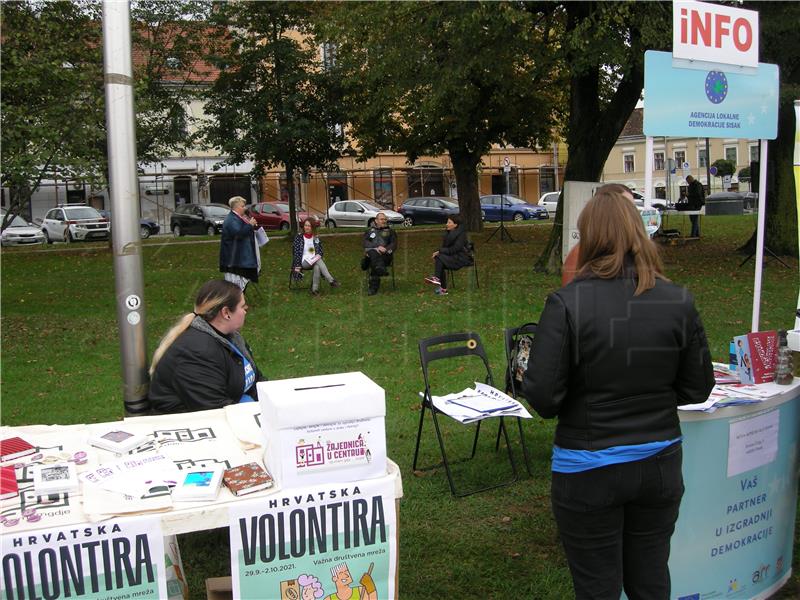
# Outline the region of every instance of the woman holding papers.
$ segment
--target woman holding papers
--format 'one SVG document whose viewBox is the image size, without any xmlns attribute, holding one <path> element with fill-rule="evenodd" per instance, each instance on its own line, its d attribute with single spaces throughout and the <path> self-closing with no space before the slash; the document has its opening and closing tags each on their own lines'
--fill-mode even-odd
<svg viewBox="0 0 800 600">
<path fill-rule="evenodd" d="M 224 220 L 221 235 L 219 262 L 219 269 L 224 275 L 224 280 L 234 282 L 244 291 L 250 282 L 257 283 L 260 269 L 260 252 L 255 237 L 255 231 L 258 227 L 256 220 L 245 213 L 246 200 L 240 196 L 234 196 L 229 201 L 230 211 Z"/>
<path fill-rule="evenodd" d="M 235 283 L 213 279 L 200 287 L 193 312 L 184 316 L 165 336 L 154 354 L 150 369 L 151 381 L 149 399 L 153 410 L 158 413 L 172 413 L 212 409 L 243 401 L 252 401 L 257 398 L 255 384 L 262 379 L 249 347 L 239 332 L 244 323 L 248 308 L 242 291 Z"/>
<path fill-rule="evenodd" d="M 677 406 L 705 401 L 714 385 L 713 370 L 703 325 L 689 292 L 665 279 L 657 249 L 647 235 L 637 209 L 624 195 L 612 190 L 599 190 L 579 215 L 580 246 L 576 277 L 570 284 L 549 295 L 538 326 L 523 384 L 523 395 L 542 418 L 558 417 L 552 460 L 552 506 L 570 568 L 577 598 L 619 598 L 623 587 L 629 598 L 670 598 L 669 564 L 670 542 L 683 493 L 681 434 Z"/>
<path fill-rule="evenodd" d="M 293 251 L 292 276 L 296 279 L 302 278 L 302 270 L 313 270 L 311 294 L 315 296 L 319 294 L 320 277 L 326 278 L 331 287 L 340 287 L 339 283 L 330 273 L 323 259 L 323 249 L 321 240 L 316 236 L 314 223 L 309 219 L 302 221 L 302 233 L 297 234 L 293 242 Z"/>
</svg>

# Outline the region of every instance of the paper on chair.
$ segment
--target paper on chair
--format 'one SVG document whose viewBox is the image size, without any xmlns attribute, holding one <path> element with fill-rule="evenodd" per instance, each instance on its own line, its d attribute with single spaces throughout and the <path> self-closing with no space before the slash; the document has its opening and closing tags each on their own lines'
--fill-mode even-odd
<svg viewBox="0 0 800 600">
<path fill-rule="evenodd" d="M 495 388 L 486 384 L 475 382 L 475 389 L 467 388 L 461 392 L 442 396 L 432 396 L 433 405 L 439 411 L 462 423 L 470 423 L 490 417 L 510 417 L 531 418 L 530 414 L 521 403 Z"/>
</svg>

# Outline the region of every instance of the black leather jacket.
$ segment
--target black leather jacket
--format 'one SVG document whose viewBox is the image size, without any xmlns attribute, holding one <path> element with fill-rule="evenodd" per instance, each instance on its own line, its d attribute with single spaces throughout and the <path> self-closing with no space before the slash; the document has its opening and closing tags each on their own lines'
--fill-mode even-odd
<svg viewBox="0 0 800 600">
<path fill-rule="evenodd" d="M 615 279 L 582 278 L 549 295 L 538 326 L 522 388 L 523 394 L 535 411 L 545 418 L 559 417 L 554 444 L 567 449 L 590 450 L 673 439 L 681 434 L 676 406 L 706 401 L 714 384 L 713 369 L 704 329 L 690 293 L 683 288 L 658 279 L 655 287 L 635 297 L 636 278 L 623 277 Z"/>
</svg>

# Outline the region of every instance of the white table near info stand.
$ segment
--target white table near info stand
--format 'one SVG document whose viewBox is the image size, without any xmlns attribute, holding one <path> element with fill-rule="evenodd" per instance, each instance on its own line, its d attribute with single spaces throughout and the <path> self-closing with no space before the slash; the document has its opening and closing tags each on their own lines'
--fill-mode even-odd
<svg viewBox="0 0 800 600">
<path fill-rule="evenodd" d="M 683 240 L 683 241 L 700 239 L 699 238 L 687 236 L 683 233 L 686 227 L 686 216 L 696 215 L 700 216 L 700 225 L 702 225 L 702 217 L 706 215 L 705 205 L 699 210 L 694 210 L 680 211 L 673 208 L 668 208 L 661 210 L 662 218 L 662 228 L 655 234 L 654 238 L 669 241 Z M 670 229 L 669 226 L 670 217 L 679 215 L 682 216 L 680 229 Z"/>
<path fill-rule="evenodd" d="M 129 418 L 124 421 L 126 426 L 151 428 L 156 439 L 166 433 L 177 448 L 185 443 L 187 458 L 192 454 L 193 443 L 202 442 L 198 435 L 210 435 L 217 439 L 224 439 L 226 444 L 236 443 L 236 447 L 229 449 L 232 456 L 242 456 L 241 463 L 253 461 L 262 464 L 263 449 L 255 443 L 262 436 L 258 420 L 260 409 L 259 403 L 247 403 L 216 410 L 168 415 Z M 0 531 L 4 536 L 69 526 L 98 523 L 114 517 L 109 514 L 99 517 L 86 514 L 82 509 L 82 490 L 77 494 L 59 494 L 58 499 L 37 497 L 28 478 L 23 475 L 19 496 L 0 502 L 0 515 L 16 516 L 18 521 L 14 526 L 3 525 Z M 277 484 L 272 488 L 240 497 L 234 496 L 224 485 L 214 502 L 175 502 L 172 508 L 159 513 L 163 535 L 169 536 L 229 526 L 229 507 L 286 491 Z M 79 469 L 79 473 L 103 463 L 119 459 L 115 454 L 91 447 L 86 443 L 90 426 L 79 424 L 66 426 L 54 425 L 38 425 L 0 428 L 2 438 L 19 436 L 37 446 L 41 445 L 45 453 L 64 453 L 87 452 L 89 460 L 88 464 Z M 392 482 L 396 501 L 403 496 L 401 475 L 398 465 L 387 458 L 386 474 L 381 478 Z M 22 519 L 23 507 L 36 508 L 38 520 Z M 135 517 L 137 514 L 123 514 L 124 517 Z M 213 423 L 213 427 L 205 427 L 205 423 Z M 201 427 L 193 427 L 191 423 L 198 423 Z M 92 429 L 103 424 L 92 424 Z M 26 462 L 24 458 L 16 462 Z"/>
</svg>

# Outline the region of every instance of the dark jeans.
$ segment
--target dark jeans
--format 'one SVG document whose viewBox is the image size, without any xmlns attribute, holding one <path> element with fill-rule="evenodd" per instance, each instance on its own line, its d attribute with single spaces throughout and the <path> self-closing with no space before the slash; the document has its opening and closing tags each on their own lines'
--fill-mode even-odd
<svg viewBox="0 0 800 600">
<path fill-rule="evenodd" d="M 382 254 L 376 250 L 368 250 L 366 256 L 369 262 L 370 277 L 369 284 L 370 289 L 377 292 L 380 286 L 380 277 L 387 274 L 387 270 L 393 261 L 393 254 L 386 253 Z"/>
<path fill-rule="evenodd" d="M 438 255 L 435 259 L 435 276 L 439 279 L 441 287 L 447 289 L 446 276 L 446 272 L 445 267 Z"/>
<path fill-rule="evenodd" d="M 670 543 L 684 489 L 681 469 L 682 449 L 680 444 L 674 444 L 653 457 L 643 460 L 613 465 L 578 473 L 552 473 L 551 497 L 553 510 L 570 568 L 577 600 L 598 599 L 619 600 L 623 587 L 630 600 L 668 600 L 670 596 L 670 577 L 668 569 Z"/>
<path fill-rule="evenodd" d="M 690 237 L 700 237 L 700 232 L 699 223 L 700 215 L 689 215 L 691 223 L 691 230 Z"/>
</svg>

